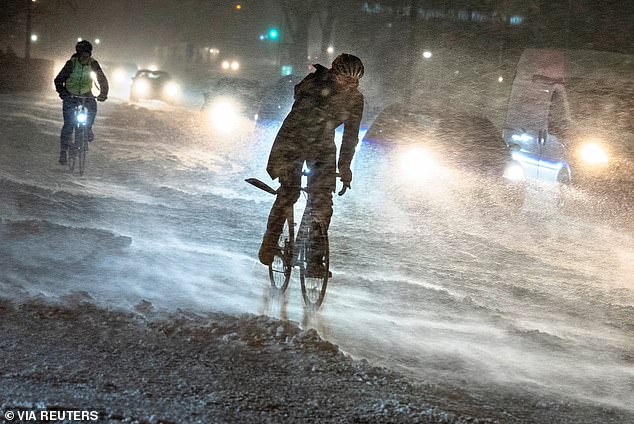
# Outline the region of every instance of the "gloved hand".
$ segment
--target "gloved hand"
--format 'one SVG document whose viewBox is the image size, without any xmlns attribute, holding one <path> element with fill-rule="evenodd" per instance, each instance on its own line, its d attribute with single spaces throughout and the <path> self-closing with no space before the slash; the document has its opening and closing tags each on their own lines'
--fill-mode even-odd
<svg viewBox="0 0 634 424">
<path fill-rule="evenodd" d="M 351 188 L 352 175 L 352 171 L 351 171 L 349 166 L 340 166 L 339 169 L 339 175 L 344 187 L 349 188 Z"/>
<path fill-rule="evenodd" d="M 64 90 L 58 93 L 60 99 L 64 100 L 69 97 L 70 97 L 70 93 L 68 91 Z"/>
<path fill-rule="evenodd" d="M 101 95 L 97 96 L 96 100 L 100 102 L 103 102 L 107 100 L 107 96 L 105 95 L 99 94 Z"/>
</svg>

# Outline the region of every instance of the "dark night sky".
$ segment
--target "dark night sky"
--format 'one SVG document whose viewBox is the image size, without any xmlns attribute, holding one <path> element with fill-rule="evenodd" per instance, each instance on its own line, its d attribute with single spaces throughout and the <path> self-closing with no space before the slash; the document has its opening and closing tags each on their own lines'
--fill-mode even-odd
<svg viewBox="0 0 634 424">
<path fill-rule="evenodd" d="M 35 56 L 63 56 L 70 53 L 77 38 L 81 37 L 91 40 L 99 37 L 102 42 L 95 50 L 95 55 L 113 59 L 117 57 L 128 59 L 141 58 L 152 55 L 154 46 L 190 40 L 209 43 L 211 47 L 217 44 L 222 47 L 229 38 L 243 40 L 247 49 L 257 43 L 257 38 L 268 26 L 278 24 L 281 20 L 281 12 L 275 7 L 278 3 L 271 0 L 249 0 L 240 2 L 199 0 L 81 0 L 76 10 L 66 7 L 59 9 L 54 13 L 41 13 L 34 17 L 33 31 L 41 37 L 34 49 Z M 22 38 L 20 34 L 17 50 L 20 54 Z M 242 9 L 238 12 L 234 6 L 242 3 Z"/>
<path fill-rule="evenodd" d="M 188 41 L 234 53 L 238 50 L 243 57 L 264 47 L 256 38 L 267 29 L 282 22 L 282 14 L 279 0 L 242 0 L 242 11 L 236 11 L 235 6 L 239 1 L 211 0 L 83 0 L 70 2 L 66 0 L 37 0 L 38 7 L 42 12 L 35 14 L 32 31 L 41 38 L 33 45 L 32 56 L 62 60 L 69 56 L 78 37 L 94 40 L 98 36 L 103 42 L 95 49 L 95 56 L 109 60 L 128 60 L 138 62 L 152 60 L 156 46 Z M 555 47 L 564 44 L 573 48 L 592 48 L 623 51 L 631 51 L 634 1 L 608 0 L 597 2 L 583 0 L 573 3 L 560 1 L 532 0 L 520 4 L 542 5 L 541 8 L 520 7 L 527 15 L 538 9 L 538 16 L 529 24 L 528 16 L 526 26 L 533 29 L 534 40 L 527 44 L 547 46 L 555 39 Z M 15 32 L 12 45 L 19 56 L 24 53 L 24 23 Z M 69 2 L 75 4 L 75 9 L 68 7 Z M 7 40 L 6 34 L 1 34 L 3 42 Z M 380 19 L 390 19 L 384 15 Z M 540 38 L 546 39 L 540 44 Z"/>
</svg>

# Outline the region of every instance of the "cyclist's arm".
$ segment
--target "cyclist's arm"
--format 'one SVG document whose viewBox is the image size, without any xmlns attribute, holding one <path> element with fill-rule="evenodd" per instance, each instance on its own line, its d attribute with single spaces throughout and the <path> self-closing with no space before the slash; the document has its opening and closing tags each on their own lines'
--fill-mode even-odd
<svg viewBox="0 0 634 424">
<path fill-rule="evenodd" d="M 109 86 L 108 81 L 102 69 L 97 61 L 93 59 L 92 65 L 92 69 L 95 73 L 97 78 L 97 82 L 99 86 L 100 92 L 100 96 L 107 97 L 109 90 Z"/>
<path fill-rule="evenodd" d="M 360 124 L 363 112 L 364 104 L 363 95 L 359 92 L 355 97 L 352 103 L 348 115 L 344 121 L 344 131 L 342 143 L 340 148 L 340 152 L 338 164 L 339 169 L 345 168 L 349 168 L 351 163 L 358 143 L 358 139 Z"/>
<path fill-rule="evenodd" d="M 56 77 L 55 76 L 54 82 L 56 90 L 60 95 L 64 94 L 68 94 L 68 93 L 65 87 L 65 82 L 71 76 L 73 66 L 70 60 L 65 63 L 65 64 Z"/>
</svg>

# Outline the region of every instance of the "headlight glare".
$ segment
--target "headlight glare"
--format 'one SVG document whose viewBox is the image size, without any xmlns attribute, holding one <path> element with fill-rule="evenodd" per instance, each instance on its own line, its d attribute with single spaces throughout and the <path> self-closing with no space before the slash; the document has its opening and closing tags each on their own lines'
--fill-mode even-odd
<svg viewBox="0 0 634 424">
<path fill-rule="evenodd" d="M 220 132 L 227 133 L 237 128 L 239 121 L 239 109 L 236 103 L 229 99 L 224 98 L 220 98 L 214 101 L 209 111 L 209 117 L 213 128 L 220 131 Z"/>
<path fill-rule="evenodd" d="M 586 164 L 591 165 L 603 165 L 608 163 L 608 156 L 604 148 L 600 144 L 596 143 L 586 143 L 581 147 L 580 152 L 580 157 Z"/>
<path fill-rule="evenodd" d="M 400 173 L 409 179 L 419 180 L 421 179 L 428 178 L 439 173 L 440 169 L 440 165 L 432 153 L 425 149 L 421 148 L 413 148 L 401 153 L 398 162 Z"/>
<path fill-rule="evenodd" d="M 523 167 L 518 163 L 511 163 L 506 168 L 504 173 L 504 177 L 512 181 L 521 181 L 525 179 L 525 173 Z"/>
<path fill-rule="evenodd" d="M 135 94 L 140 95 L 147 95 L 149 92 L 150 87 L 148 82 L 143 80 L 138 80 L 140 81 L 135 82 L 134 87 Z"/>
<path fill-rule="evenodd" d="M 165 85 L 164 90 L 164 94 L 169 97 L 172 98 L 177 96 L 180 90 L 180 88 L 178 84 L 174 82 L 169 82 Z"/>
</svg>

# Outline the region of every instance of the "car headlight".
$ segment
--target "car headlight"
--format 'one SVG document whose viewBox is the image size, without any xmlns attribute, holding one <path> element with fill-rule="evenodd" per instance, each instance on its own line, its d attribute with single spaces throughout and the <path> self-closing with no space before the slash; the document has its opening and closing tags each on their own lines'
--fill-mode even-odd
<svg viewBox="0 0 634 424">
<path fill-rule="evenodd" d="M 174 82 L 169 82 L 165 85 L 164 90 L 164 94 L 168 97 L 173 98 L 177 96 L 179 94 L 180 88 L 178 84 Z"/>
<path fill-rule="evenodd" d="M 209 116 L 210 122 L 213 128 L 220 131 L 220 132 L 227 133 L 237 128 L 239 123 L 240 114 L 239 113 L 239 108 L 235 101 L 225 98 L 219 98 L 213 102 L 209 110 Z"/>
<path fill-rule="evenodd" d="M 127 72 L 122 68 L 118 68 L 113 72 L 113 77 L 114 81 L 118 83 L 122 83 L 127 82 L 125 81 L 129 79 Z"/>
<path fill-rule="evenodd" d="M 140 80 L 134 83 L 134 90 L 135 94 L 141 96 L 149 94 L 150 86 L 148 82 L 143 80 Z"/>
<path fill-rule="evenodd" d="M 514 162 L 509 164 L 506 168 L 504 172 L 504 177 L 512 181 L 517 182 L 525 180 L 525 173 L 523 168 L 518 162 Z"/>
<path fill-rule="evenodd" d="M 399 156 L 398 161 L 399 171 L 402 176 L 415 181 L 431 177 L 438 174 L 441 168 L 439 163 L 434 155 L 426 149 L 416 147 L 402 152 Z"/>
<path fill-rule="evenodd" d="M 582 145 L 579 150 L 579 156 L 585 164 L 593 166 L 597 166 L 604 165 L 608 163 L 608 155 L 605 149 L 601 144 L 593 142 L 589 142 Z"/>
</svg>

